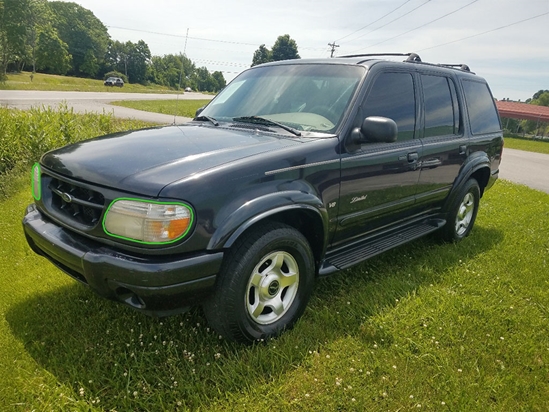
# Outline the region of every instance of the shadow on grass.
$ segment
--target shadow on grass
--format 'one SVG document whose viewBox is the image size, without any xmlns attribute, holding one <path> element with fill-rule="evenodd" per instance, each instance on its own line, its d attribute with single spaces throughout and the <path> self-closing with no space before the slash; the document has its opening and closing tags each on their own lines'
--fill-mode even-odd
<svg viewBox="0 0 549 412">
<path fill-rule="evenodd" d="M 399 304 L 397 300 L 409 295 L 423 285 L 434 284 L 442 280 L 447 271 L 495 247 L 503 238 L 502 232 L 477 226 L 470 237 L 458 244 L 438 244 L 430 237 L 396 249 L 338 275 L 318 281 L 313 297 L 303 318 L 292 331 L 273 341 L 248 347 L 226 342 L 209 329 L 200 310 L 195 309 L 186 314 L 163 319 L 149 318 L 119 304 L 96 297 L 90 290 L 77 284 L 60 288 L 52 293 L 33 295 L 21 304 L 11 307 L 5 316 L 15 336 L 39 365 L 55 376 L 61 384 L 72 387 L 76 398 L 80 392 L 82 401 L 101 400 L 101 407 L 107 409 L 139 410 L 176 409 L 177 405 L 189 409 L 203 408 L 221 399 L 239 394 L 259 385 L 266 385 L 300 365 L 309 356 L 309 351 L 321 351 L 323 346 L 346 335 L 356 335 L 365 340 L 376 339 L 361 328 L 366 319 Z"/>
</svg>

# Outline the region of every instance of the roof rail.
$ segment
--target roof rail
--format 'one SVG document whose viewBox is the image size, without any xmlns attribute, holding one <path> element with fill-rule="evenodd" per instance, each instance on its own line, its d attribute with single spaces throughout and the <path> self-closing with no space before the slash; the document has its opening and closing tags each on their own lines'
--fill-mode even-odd
<svg viewBox="0 0 549 412">
<path fill-rule="evenodd" d="M 419 55 L 415 53 L 375 53 L 371 54 L 363 54 L 351 55 L 337 56 L 340 58 L 372 57 L 389 56 L 404 56 L 408 57 L 403 62 L 410 62 L 433 66 L 443 67 L 461 70 L 474 74 L 470 69 L 468 65 L 464 64 L 435 64 L 422 61 Z"/>
<path fill-rule="evenodd" d="M 404 61 L 413 62 L 420 62 L 422 61 L 419 55 L 415 53 L 376 53 L 372 54 L 365 54 L 349 55 L 339 56 L 337 57 L 344 58 L 366 57 L 388 56 L 407 56 L 407 59 Z"/>
<path fill-rule="evenodd" d="M 464 64 L 438 64 L 439 66 L 453 68 L 457 68 L 461 70 L 469 72 L 471 71 L 468 65 Z"/>
</svg>

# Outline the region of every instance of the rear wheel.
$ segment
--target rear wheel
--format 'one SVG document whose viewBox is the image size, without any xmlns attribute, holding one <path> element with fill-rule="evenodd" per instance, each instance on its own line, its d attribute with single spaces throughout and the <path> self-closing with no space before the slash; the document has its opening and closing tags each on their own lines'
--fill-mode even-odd
<svg viewBox="0 0 549 412">
<path fill-rule="evenodd" d="M 448 213 L 448 220 L 441 232 L 442 236 L 445 241 L 450 241 L 455 242 L 460 240 L 469 235 L 477 216 L 480 197 L 480 190 L 479 185 L 476 179 L 470 178 L 463 186 L 449 208 Z"/>
<path fill-rule="evenodd" d="M 295 229 L 286 225 L 277 223 L 268 223 L 252 230 L 234 245 L 228 253 L 218 277 L 216 288 L 211 298 L 203 305 L 206 316 L 210 325 L 223 336 L 230 340 L 245 342 L 271 338 L 278 335 L 286 329 L 291 328 L 303 312 L 310 297 L 314 280 L 315 264 L 309 244 L 303 235 Z"/>
</svg>

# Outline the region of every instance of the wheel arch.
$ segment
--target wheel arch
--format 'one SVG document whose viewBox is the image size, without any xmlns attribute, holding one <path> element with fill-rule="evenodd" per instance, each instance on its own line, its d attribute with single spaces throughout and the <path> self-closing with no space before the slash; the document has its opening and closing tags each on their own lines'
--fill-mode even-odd
<svg viewBox="0 0 549 412">
<path fill-rule="evenodd" d="M 479 185 L 481 199 L 488 184 L 491 171 L 490 164 L 490 160 L 487 154 L 483 152 L 478 152 L 471 156 L 464 164 L 458 176 L 455 180 L 452 189 L 443 206 L 443 210 L 447 213 L 448 206 L 452 204 L 456 195 L 461 187 L 471 178 L 475 178 Z"/>
<path fill-rule="evenodd" d="M 277 194 L 272 194 L 253 201 L 253 213 L 249 212 L 250 203 L 243 205 L 238 209 L 217 228 L 208 245 L 208 250 L 228 249 L 240 238 L 252 229 L 266 222 L 279 222 L 295 228 L 306 238 L 310 245 L 316 262 L 319 262 L 325 251 L 328 240 L 328 218 L 326 210 L 320 199 L 312 195 L 301 192 L 281 192 Z"/>
<path fill-rule="evenodd" d="M 480 197 L 482 198 L 484 191 L 488 184 L 490 176 L 490 166 L 488 165 L 483 165 L 485 166 L 480 166 L 473 171 L 470 176 L 471 177 L 475 178 L 479 184 L 480 192 Z"/>
</svg>

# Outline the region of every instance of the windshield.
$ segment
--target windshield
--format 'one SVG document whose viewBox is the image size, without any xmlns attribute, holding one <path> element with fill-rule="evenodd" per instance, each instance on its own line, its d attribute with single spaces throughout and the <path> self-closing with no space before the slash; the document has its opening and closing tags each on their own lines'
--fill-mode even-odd
<svg viewBox="0 0 549 412">
<path fill-rule="evenodd" d="M 329 133 L 334 132 L 341 121 L 344 113 L 365 70 L 364 67 L 329 64 L 297 64 L 295 65 L 279 65 L 254 68 L 243 73 L 230 83 L 206 108 L 201 114 L 221 121 L 232 121 L 236 118 L 243 118 L 255 116 L 270 120 L 299 130 Z"/>
</svg>

